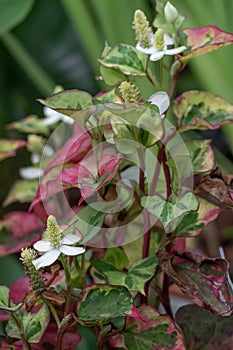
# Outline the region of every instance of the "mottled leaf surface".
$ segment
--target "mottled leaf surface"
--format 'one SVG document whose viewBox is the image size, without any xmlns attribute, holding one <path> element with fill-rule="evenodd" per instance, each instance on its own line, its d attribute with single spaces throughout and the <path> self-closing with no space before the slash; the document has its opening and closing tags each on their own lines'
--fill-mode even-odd
<svg viewBox="0 0 233 350">
<path fill-rule="evenodd" d="M 77 111 L 90 107 L 93 105 L 91 95 L 84 91 L 82 91 L 74 89 L 75 90 L 69 90 L 61 91 L 52 95 L 51 95 L 44 99 L 38 99 L 38 101 L 42 103 L 42 104 L 55 110 L 61 113 L 69 116 L 73 114 Z"/>
<path fill-rule="evenodd" d="M 204 26 L 199 28 L 188 28 L 181 31 L 179 36 L 180 44 L 186 46 L 187 50 L 183 54 L 184 56 L 180 58 L 180 61 L 185 63 L 194 57 L 199 56 L 217 49 L 231 44 L 233 43 L 233 34 L 224 31 L 220 29 L 216 26 Z"/>
<path fill-rule="evenodd" d="M 155 309 L 147 305 L 141 305 L 137 310 L 138 315 L 140 318 L 127 317 L 125 327 L 121 334 L 116 335 L 111 338 L 110 342 L 113 347 L 128 350 L 150 350 L 154 349 L 159 350 L 185 350 L 185 348 L 182 335 L 171 319 L 166 315 L 162 315 Z"/>
<path fill-rule="evenodd" d="M 146 56 L 138 51 L 132 46 L 125 44 L 118 44 L 112 48 L 99 60 L 100 64 L 107 68 L 113 68 L 118 70 L 125 75 L 145 75 L 146 60 Z"/>
<path fill-rule="evenodd" d="M 194 195 L 191 192 L 186 194 L 181 198 L 176 198 L 175 202 L 170 201 L 168 202 L 164 200 L 158 196 L 154 196 L 142 197 L 142 206 L 146 208 L 149 212 L 159 219 L 163 225 L 166 231 L 169 232 L 175 229 L 182 217 L 187 213 L 191 211 L 196 211 L 198 207 L 198 201 Z"/>
<path fill-rule="evenodd" d="M 102 260 L 97 258 L 93 259 L 92 264 L 99 272 L 104 274 L 107 278 L 108 282 L 112 285 L 122 285 L 131 291 L 138 291 L 144 294 L 144 287 L 146 282 L 154 275 L 156 266 L 158 261 L 156 256 L 152 256 L 147 258 L 139 260 L 132 265 L 129 269 L 127 273 L 122 272 L 116 269 L 115 266 Z"/>
<path fill-rule="evenodd" d="M 23 327 L 26 338 L 29 343 L 35 343 L 39 342 L 43 335 L 45 330 L 47 327 L 50 319 L 48 307 L 45 303 L 40 309 L 40 310 L 35 313 L 28 313 L 24 311 L 20 311 L 17 316 L 20 317 Z M 20 334 L 18 329 L 14 322 L 10 320 L 7 325 L 6 330 L 7 333 L 9 337 L 21 339 Z"/>
<path fill-rule="evenodd" d="M 228 318 L 224 318 L 213 313 L 196 305 L 187 305 L 180 308 L 176 314 L 176 321 L 181 329 L 184 335 L 186 350 L 231 350 L 233 342 L 233 316 Z"/>
<path fill-rule="evenodd" d="M 225 316 L 229 316 L 233 313 L 232 302 L 232 297 L 229 291 L 227 276 L 229 266 L 228 265 L 227 261 L 219 258 L 208 258 L 187 252 L 179 255 L 172 255 L 165 251 L 158 251 L 159 264 L 162 269 L 181 289 L 185 295 L 187 297 L 197 304 L 219 315 Z"/>
<path fill-rule="evenodd" d="M 213 93 L 203 91 L 191 90 L 184 93 L 175 99 L 174 104 L 173 111 L 176 117 L 176 121 L 177 125 L 179 131 L 183 131 L 187 130 L 196 129 L 204 130 L 209 129 L 216 129 L 220 128 L 224 124 L 229 123 L 233 123 L 233 105 L 229 103 L 222 98 L 213 94 Z"/>
<path fill-rule="evenodd" d="M 186 214 L 178 225 L 172 233 L 172 237 L 190 237 L 199 235 L 202 231 L 209 223 L 214 221 L 223 210 L 224 209 L 198 196 L 199 207 L 197 212 L 190 212 Z"/>
<path fill-rule="evenodd" d="M 130 314 L 132 306 L 132 300 L 130 295 L 128 291 L 125 287 L 118 287 L 103 285 L 96 285 L 94 286 L 90 286 L 85 289 L 81 300 L 78 305 L 77 311 L 79 320 L 84 322 L 95 324 L 99 322 L 103 322 L 109 319 L 117 317 L 121 315 L 125 315 Z"/>
<path fill-rule="evenodd" d="M 215 162 L 214 152 L 212 147 L 211 146 L 211 140 L 190 140 L 185 142 L 185 146 L 186 146 L 190 154 L 192 163 L 193 169 L 194 174 L 210 171 L 214 168 Z"/>
</svg>

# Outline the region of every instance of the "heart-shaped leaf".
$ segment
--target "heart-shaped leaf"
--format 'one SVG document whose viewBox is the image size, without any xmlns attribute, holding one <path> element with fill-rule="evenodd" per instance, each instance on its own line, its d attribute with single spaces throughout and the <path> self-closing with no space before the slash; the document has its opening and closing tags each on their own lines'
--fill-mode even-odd
<svg viewBox="0 0 233 350">
<path fill-rule="evenodd" d="M 118 287 L 103 285 L 94 285 L 86 288 L 79 303 L 77 309 L 78 319 L 84 323 L 91 324 L 96 324 L 100 322 L 104 322 L 108 320 L 122 315 L 126 315 L 131 313 L 131 308 L 133 307 L 131 295 L 125 287 Z"/>
<path fill-rule="evenodd" d="M 173 321 L 166 315 L 162 315 L 156 310 L 150 306 L 146 305 L 141 305 L 137 310 L 138 318 L 128 317 L 127 316 L 124 330 L 120 334 L 112 336 L 110 342 L 113 348 L 118 348 L 126 350 L 150 350 L 154 349 L 159 350 L 185 350 L 182 334 L 175 325 Z"/>
</svg>

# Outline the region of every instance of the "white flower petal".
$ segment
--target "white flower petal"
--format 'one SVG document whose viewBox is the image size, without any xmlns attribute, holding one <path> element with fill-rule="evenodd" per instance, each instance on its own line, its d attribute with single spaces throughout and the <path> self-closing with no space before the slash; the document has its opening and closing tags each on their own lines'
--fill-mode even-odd
<svg viewBox="0 0 233 350">
<path fill-rule="evenodd" d="M 186 49 L 186 46 L 182 46 L 180 47 L 175 48 L 171 49 L 168 49 L 163 52 L 167 55 L 175 55 L 182 52 Z"/>
<path fill-rule="evenodd" d="M 166 51 L 158 51 L 154 52 L 150 57 L 150 60 L 153 61 L 157 61 L 159 60 L 164 56 L 165 52 Z"/>
<path fill-rule="evenodd" d="M 37 259 L 33 260 L 32 262 L 37 270 L 41 268 L 42 267 L 49 266 L 55 262 L 58 258 L 60 254 L 61 253 L 59 249 L 52 248 L 52 249 L 47 252 L 43 255 Z"/>
<path fill-rule="evenodd" d="M 48 125 L 46 126 L 52 125 L 56 123 L 60 120 L 63 115 L 46 106 L 43 109 L 43 113 L 45 116 L 45 118 L 43 120 L 44 125 Z"/>
<path fill-rule="evenodd" d="M 33 244 L 34 249 L 35 249 L 40 252 L 46 252 L 52 249 L 51 245 L 49 241 L 41 240 L 40 240 Z"/>
<path fill-rule="evenodd" d="M 141 52 L 146 54 L 150 54 L 154 53 L 155 49 L 154 46 L 152 46 L 148 48 L 146 48 L 142 47 L 140 43 L 137 43 L 136 48 L 137 50 Z"/>
<path fill-rule="evenodd" d="M 165 33 L 164 34 L 164 39 L 165 45 L 173 45 L 174 44 L 174 40 L 173 37 Z"/>
<path fill-rule="evenodd" d="M 82 254 L 85 252 L 85 249 L 80 247 L 76 247 L 64 245 L 61 245 L 59 248 L 60 252 L 61 252 L 66 255 L 70 256 L 74 256 Z"/>
<path fill-rule="evenodd" d="M 72 234 L 69 234 L 65 235 L 61 241 L 62 244 L 71 245 L 76 243 L 80 241 L 81 238 L 76 235 Z"/>
<path fill-rule="evenodd" d="M 157 106 L 158 106 L 161 118 L 164 113 L 169 108 L 170 104 L 170 100 L 168 94 L 164 91 L 159 91 L 149 97 L 148 101 Z"/>
<path fill-rule="evenodd" d="M 71 117 L 64 115 L 63 114 L 61 118 L 64 123 L 72 125 L 74 123 L 74 119 L 71 118 Z"/>
<path fill-rule="evenodd" d="M 20 175 L 22 179 L 29 180 L 37 179 L 43 175 L 43 169 L 31 166 L 27 166 L 29 167 L 23 167 L 19 169 L 19 175 Z"/>
</svg>

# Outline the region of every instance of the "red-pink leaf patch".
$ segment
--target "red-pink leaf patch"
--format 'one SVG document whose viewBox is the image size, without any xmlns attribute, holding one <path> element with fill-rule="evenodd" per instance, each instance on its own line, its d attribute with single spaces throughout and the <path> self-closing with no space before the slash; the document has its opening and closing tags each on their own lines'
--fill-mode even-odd
<svg viewBox="0 0 233 350">
<path fill-rule="evenodd" d="M 16 151 L 21 148 L 27 145 L 27 142 L 22 140 L 16 140 L 0 139 L 0 161 L 5 159 L 8 158 L 13 157 L 16 155 Z"/>
</svg>

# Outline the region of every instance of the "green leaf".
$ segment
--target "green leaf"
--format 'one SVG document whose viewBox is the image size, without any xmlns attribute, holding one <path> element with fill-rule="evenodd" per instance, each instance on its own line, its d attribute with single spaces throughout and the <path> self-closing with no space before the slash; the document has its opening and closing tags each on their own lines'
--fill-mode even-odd
<svg viewBox="0 0 233 350">
<path fill-rule="evenodd" d="M 224 31 L 215 26 L 205 26 L 198 28 L 188 28 L 181 31 L 179 35 L 180 44 L 186 46 L 187 50 L 183 54 L 184 56 L 180 58 L 181 63 L 186 63 L 194 57 L 199 56 L 225 46 L 233 44 L 233 34 Z"/>
<path fill-rule="evenodd" d="M 10 311 L 13 312 L 18 310 L 23 304 L 23 303 L 16 305 L 10 300 L 10 291 L 8 287 L 4 286 L 0 286 L 0 309 L 2 309 L 6 311 Z"/>
<path fill-rule="evenodd" d="M 114 134 L 114 138 L 117 147 L 120 152 L 128 154 L 131 153 L 135 153 L 135 148 L 137 145 L 137 143 L 141 143 L 145 147 L 150 147 L 156 143 L 157 141 L 161 139 L 163 133 L 163 129 L 159 111 L 154 109 L 149 106 L 139 106 L 137 107 L 133 107 L 121 109 L 110 109 L 111 114 L 109 118 Z"/>
<path fill-rule="evenodd" d="M 63 114 L 70 116 L 76 112 L 83 109 L 93 106 L 92 99 L 91 95 L 86 92 L 75 89 L 73 90 L 69 90 L 61 91 L 50 96 L 44 99 L 38 99 L 38 101 L 42 103 L 42 104 L 51 108 Z"/>
<path fill-rule="evenodd" d="M 11 30 L 12 29 L 16 26 L 23 21 L 30 12 L 34 4 L 34 0 L 25 0 L 21 1 L 15 0 L 1 0 L 0 5 L 0 35 Z"/>
<path fill-rule="evenodd" d="M 85 322 L 89 324 L 95 324 L 106 321 L 112 318 L 118 317 L 118 316 L 130 314 L 132 306 L 132 300 L 130 295 L 128 291 L 125 287 L 118 287 L 103 285 L 97 285 L 88 287 L 84 290 L 82 298 L 78 305 L 77 311 L 79 320 Z"/>
<path fill-rule="evenodd" d="M 186 297 L 198 305 L 211 311 L 219 315 L 226 317 L 231 316 L 233 312 L 232 299 L 228 284 L 228 263 L 226 260 L 218 258 L 209 258 L 187 252 L 180 254 L 172 255 L 165 251 L 159 251 L 157 255 L 158 255 L 160 267 L 180 288 Z"/>
<path fill-rule="evenodd" d="M 152 277 L 155 272 L 155 268 L 158 261 L 156 256 L 152 256 L 144 259 L 141 259 L 133 264 L 127 273 L 116 271 L 109 271 L 105 272 L 105 276 L 106 275 L 110 284 L 115 285 L 123 285 L 131 291 L 138 291 L 144 294 L 145 283 Z"/>
<path fill-rule="evenodd" d="M 27 203 L 32 201 L 36 194 L 38 186 L 38 180 L 29 180 L 31 181 L 25 180 L 17 180 L 14 184 L 12 188 L 10 190 L 2 205 L 5 207 L 12 203 L 16 202 L 17 201 L 21 203 Z"/>
<path fill-rule="evenodd" d="M 176 117 L 176 121 L 179 131 L 182 131 L 194 129 L 199 129 L 203 130 L 210 129 L 216 129 L 220 128 L 224 124 L 229 123 L 233 123 L 233 104 L 229 103 L 220 97 L 213 94 L 213 93 L 201 91 L 194 91 L 188 91 L 179 96 L 174 102 L 173 111 Z"/>
<path fill-rule="evenodd" d="M 123 73 L 122 73 L 118 70 L 113 68 L 105 67 L 102 64 L 100 67 L 100 72 L 102 76 L 104 81 L 107 85 L 112 86 L 116 85 L 118 82 L 123 81 L 126 79 Z"/>
<path fill-rule="evenodd" d="M 43 119 L 39 119 L 37 116 L 33 115 L 32 115 L 18 121 L 14 122 L 7 125 L 7 129 L 10 129 L 17 130 L 17 131 L 29 134 L 35 133 L 38 134 L 38 133 L 43 135 L 48 136 L 49 135 L 49 131 L 48 126 L 45 125 Z"/>
<path fill-rule="evenodd" d="M 185 146 L 186 146 L 191 156 L 191 158 L 194 174 L 211 171 L 214 167 L 215 165 L 215 161 L 214 152 L 210 144 L 212 140 L 190 140 L 185 142 Z"/>
<path fill-rule="evenodd" d="M 116 103 L 120 103 L 122 102 L 119 96 L 116 94 L 115 89 L 113 89 L 109 91 L 98 96 L 98 94 L 94 99 L 94 104 L 100 104 L 110 102 Z"/>
<path fill-rule="evenodd" d="M 162 315 L 152 307 L 147 305 L 142 305 L 137 310 L 138 318 L 128 317 L 127 316 L 124 330 L 119 334 L 112 336 L 110 342 L 113 348 L 120 348 L 126 350 L 150 350 L 154 349 L 159 350 L 186 350 L 183 341 L 183 337 L 173 321 L 166 315 Z"/>
<path fill-rule="evenodd" d="M 80 242 L 83 244 L 87 244 L 91 245 L 91 242 L 99 232 L 101 230 L 102 224 L 106 214 L 105 213 L 95 209 L 95 208 L 90 206 L 86 206 L 75 215 L 71 221 L 70 220 L 69 227 L 63 232 L 66 234 L 70 232 L 73 233 L 74 229 L 78 229 L 81 233 L 83 237 L 82 241 Z"/>
<path fill-rule="evenodd" d="M 158 196 L 154 196 L 142 197 L 141 203 L 143 207 L 144 207 L 152 214 L 160 220 L 164 227 L 167 232 L 170 232 L 174 230 L 183 216 L 188 212 L 192 211 L 196 211 L 198 207 L 198 201 L 194 195 L 190 192 L 185 194 L 182 198 L 176 198 L 176 201 L 172 202 L 168 202 L 164 200 Z"/>
<path fill-rule="evenodd" d="M 128 259 L 123 249 L 119 247 L 116 247 L 112 248 L 108 248 L 105 254 L 104 259 L 106 262 L 110 263 L 114 266 L 115 266 L 117 270 L 121 271 L 128 267 L 129 261 L 128 263 Z"/>
<path fill-rule="evenodd" d="M 201 349 L 216 350 L 214 349 L 222 350 L 231 349 L 232 345 L 233 337 L 233 316 L 228 318 L 224 318 L 213 313 L 196 305 L 187 305 L 180 308 L 176 314 L 176 321 L 180 327 L 184 335 L 186 348 L 188 350 L 197 350 Z"/>
<path fill-rule="evenodd" d="M 16 155 L 16 151 L 21 148 L 25 146 L 26 146 L 27 142 L 22 140 L 16 140 L 0 139 L 0 161 Z"/>
<path fill-rule="evenodd" d="M 43 335 L 48 325 L 50 318 L 50 316 L 48 308 L 46 304 L 43 304 L 43 305 L 38 312 L 33 313 L 29 313 L 23 310 L 17 313 L 17 318 L 18 316 L 21 320 L 26 338 L 29 343 L 38 343 Z M 21 338 L 19 331 L 14 322 L 14 321 L 10 320 L 7 325 L 6 329 L 8 336 L 19 339 Z"/>
<path fill-rule="evenodd" d="M 146 56 L 138 51 L 132 46 L 124 44 L 119 44 L 109 50 L 106 55 L 99 59 L 100 64 L 107 68 L 113 68 L 118 70 L 122 73 L 126 75 L 134 75 L 138 76 L 145 75 L 146 60 Z"/>
</svg>

